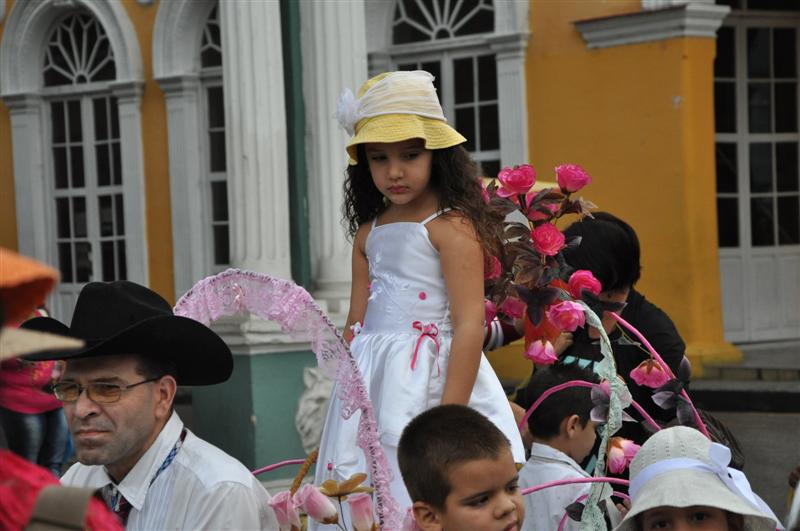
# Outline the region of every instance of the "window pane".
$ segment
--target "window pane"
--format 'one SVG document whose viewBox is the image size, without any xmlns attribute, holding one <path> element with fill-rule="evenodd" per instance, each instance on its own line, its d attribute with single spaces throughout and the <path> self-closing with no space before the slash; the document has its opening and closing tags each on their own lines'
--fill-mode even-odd
<svg viewBox="0 0 800 531">
<path fill-rule="evenodd" d="M 214 263 L 217 265 L 226 265 L 230 263 L 229 252 L 229 235 L 227 223 L 222 225 L 216 225 L 213 227 L 214 241 Z"/>
<path fill-rule="evenodd" d="M 417 63 L 406 63 L 398 65 L 398 70 L 401 71 L 413 71 L 418 69 Z"/>
<path fill-rule="evenodd" d="M 717 52 L 714 65 L 714 73 L 715 77 L 726 77 L 731 78 L 735 77 L 735 43 L 734 39 L 735 31 L 733 27 L 721 27 L 717 33 Z"/>
<path fill-rule="evenodd" d="M 87 232 L 86 207 L 85 197 L 72 197 L 73 237 L 80 238 L 86 237 Z"/>
<path fill-rule="evenodd" d="M 736 193 L 738 189 L 737 182 L 737 155 L 735 143 L 716 143 L 716 167 L 717 189 L 717 193 Z"/>
<path fill-rule="evenodd" d="M 116 234 L 121 236 L 125 234 L 124 221 L 123 198 L 123 194 L 117 194 L 114 196 L 115 204 L 116 226 Z"/>
<path fill-rule="evenodd" d="M 115 275 L 115 245 L 114 241 L 106 241 L 101 242 L 102 264 L 102 280 L 106 282 L 116 280 Z"/>
<path fill-rule="evenodd" d="M 774 224 L 773 199 L 770 197 L 760 197 L 758 198 L 751 198 L 751 236 L 753 246 L 769 246 L 774 245 Z"/>
<path fill-rule="evenodd" d="M 223 91 L 222 87 L 219 86 L 215 87 L 209 87 L 207 91 L 208 99 L 209 127 L 213 128 L 224 127 L 224 112 Z"/>
<path fill-rule="evenodd" d="M 498 113 L 498 108 L 496 104 L 491 105 L 482 105 L 479 110 L 480 122 L 480 150 L 493 150 L 499 148 L 499 136 Z"/>
<path fill-rule="evenodd" d="M 221 131 L 219 132 L 213 132 L 209 133 L 210 151 L 210 170 L 213 172 L 224 172 L 226 169 L 225 134 L 225 133 Z"/>
<path fill-rule="evenodd" d="M 776 143 L 776 171 L 777 191 L 781 192 L 792 191 L 798 191 L 800 188 L 800 182 L 798 179 L 798 144 L 791 142 L 789 143 Z"/>
<path fill-rule="evenodd" d="M 748 87 L 748 107 L 749 129 L 751 133 L 771 132 L 771 85 L 767 83 L 751 83 Z"/>
<path fill-rule="evenodd" d="M 781 197 L 778 198 L 778 233 L 780 245 L 791 245 L 800 243 L 800 196 Z"/>
<path fill-rule="evenodd" d="M 76 273 L 76 282 L 87 282 L 91 281 L 92 272 L 91 251 L 91 244 L 88 242 L 76 242 L 75 245 Z"/>
<path fill-rule="evenodd" d="M 793 28 L 775 28 L 773 31 L 774 44 L 773 49 L 774 59 L 773 57 L 774 77 L 779 78 L 792 78 L 796 77 L 796 30 Z"/>
<path fill-rule="evenodd" d="M 494 12 L 490 9 L 484 8 L 477 12 L 460 27 L 455 30 L 455 35 L 458 36 L 481 33 L 485 33 L 494 31 Z M 461 13 L 471 13 L 471 6 L 466 8 L 462 6 Z M 466 0 L 462 4 L 479 4 L 474 0 Z"/>
<path fill-rule="evenodd" d="M 227 184 L 223 181 L 216 181 L 211 183 L 212 218 L 212 221 L 218 222 L 221 221 L 228 221 Z"/>
<path fill-rule="evenodd" d="M 53 149 L 54 163 L 55 185 L 56 189 L 64 189 L 69 187 L 68 180 L 68 173 L 66 147 L 56 147 Z"/>
<path fill-rule="evenodd" d="M 99 218 L 100 230 L 100 235 L 105 237 L 114 235 L 112 197 L 107 195 L 98 197 Z"/>
<path fill-rule="evenodd" d="M 739 247 L 738 209 L 738 198 L 717 198 L 718 227 L 718 238 L 720 247 Z"/>
<path fill-rule="evenodd" d="M 106 186 L 111 185 L 110 172 L 109 148 L 108 144 L 99 144 L 95 146 L 97 172 L 98 186 Z"/>
<path fill-rule="evenodd" d="M 453 61 L 454 76 L 455 104 L 464 103 L 469 103 L 474 102 L 474 88 L 473 65 L 473 58 L 467 58 L 457 59 Z"/>
<path fill-rule="evenodd" d="M 124 240 L 118 240 L 116 244 L 117 252 L 117 263 L 119 270 L 119 274 L 117 280 L 126 280 L 127 278 L 126 246 Z"/>
<path fill-rule="evenodd" d="M 486 177 L 490 177 L 492 178 L 496 177 L 500 170 L 500 160 L 487 160 L 480 162 L 481 171 L 481 175 Z"/>
<path fill-rule="evenodd" d="M 67 101 L 69 128 L 70 133 L 69 136 L 71 142 L 80 142 L 82 138 L 82 125 L 81 116 L 80 101 Z"/>
<path fill-rule="evenodd" d="M 793 82 L 783 82 L 781 83 L 775 83 L 775 128 L 776 132 L 797 132 L 797 84 Z"/>
<path fill-rule="evenodd" d="M 479 97 L 480 101 L 497 100 L 497 79 L 495 57 L 494 55 L 487 55 L 478 57 L 478 71 Z"/>
<path fill-rule="evenodd" d="M 736 119 L 737 121 L 735 82 L 715 82 L 714 87 L 714 104 L 716 132 L 736 132 Z"/>
<path fill-rule="evenodd" d="M 120 142 L 117 141 L 112 144 L 113 163 L 114 173 L 114 184 L 118 185 L 122 183 L 121 153 Z"/>
<path fill-rule="evenodd" d="M 72 258 L 71 243 L 58 243 L 59 268 L 62 282 L 69 283 L 73 282 L 73 269 Z"/>
<path fill-rule="evenodd" d="M 770 46 L 770 30 L 767 28 L 749 28 L 747 31 L 747 38 L 748 54 L 747 58 L 748 64 L 748 76 L 751 78 L 766 78 L 770 77 L 770 66 L 769 62 Z"/>
<path fill-rule="evenodd" d="M 455 129 L 458 131 L 467 139 L 464 145 L 465 149 L 470 152 L 475 150 L 475 113 L 473 108 L 469 107 L 469 108 L 456 109 L 455 114 Z"/>
<path fill-rule="evenodd" d="M 111 118 L 111 134 L 112 138 L 116 139 L 120 138 L 117 98 L 115 97 L 109 97 L 109 103 Z"/>
<path fill-rule="evenodd" d="M 94 116 L 95 138 L 97 140 L 104 140 L 108 138 L 108 124 L 107 107 L 106 109 L 107 102 L 106 98 L 95 98 L 93 101 Z"/>
<path fill-rule="evenodd" d="M 83 154 L 83 150 L 81 146 L 70 147 L 70 158 L 71 168 L 72 188 L 82 188 L 84 185 L 84 173 Z"/>
<path fill-rule="evenodd" d="M 71 234 L 70 231 L 70 223 L 69 200 L 68 198 L 56 198 L 57 224 L 57 233 L 59 238 L 69 238 Z"/>
<path fill-rule="evenodd" d="M 760 193 L 772 191 L 772 145 L 768 143 L 754 143 L 750 145 L 750 189 L 751 193 Z"/>
<path fill-rule="evenodd" d="M 402 22 L 395 25 L 393 31 L 393 44 L 405 44 L 415 42 L 430 40 L 428 35 L 406 22 Z"/>
<path fill-rule="evenodd" d="M 63 143 L 65 140 L 65 130 L 64 107 L 64 102 L 53 102 L 51 105 L 52 127 L 52 138 L 54 143 Z"/>
<path fill-rule="evenodd" d="M 433 83 L 439 97 L 441 99 L 442 90 L 441 85 L 442 81 L 441 74 L 441 64 L 437 60 L 432 62 L 428 62 L 422 63 L 421 68 L 426 71 L 430 72 L 434 77 Z"/>
<path fill-rule="evenodd" d="M 800 10 L 800 4 L 797 3 L 797 0 L 747 0 L 747 6 L 749 10 L 765 10 L 796 11 Z"/>
</svg>

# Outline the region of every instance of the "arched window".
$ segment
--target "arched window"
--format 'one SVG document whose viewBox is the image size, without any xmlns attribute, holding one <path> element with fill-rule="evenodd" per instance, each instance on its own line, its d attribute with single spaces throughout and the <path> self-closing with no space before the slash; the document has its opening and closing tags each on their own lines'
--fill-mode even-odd
<svg viewBox="0 0 800 531">
<path fill-rule="evenodd" d="M 50 184 L 55 208 L 55 254 L 62 277 L 62 284 L 79 286 L 90 281 L 127 279 L 127 263 L 120 128 L 117 98 L 111 94 L 108 83 L 116 79 L 116 66 L 113 49 L 101 24 L 88 12 L 75 12 L 60 19 L 52 30 L 45 49 L 42 70 L 44 88 L 42 94 L 47 102 L 50 149 L 52 165 Z"/>
</svg>

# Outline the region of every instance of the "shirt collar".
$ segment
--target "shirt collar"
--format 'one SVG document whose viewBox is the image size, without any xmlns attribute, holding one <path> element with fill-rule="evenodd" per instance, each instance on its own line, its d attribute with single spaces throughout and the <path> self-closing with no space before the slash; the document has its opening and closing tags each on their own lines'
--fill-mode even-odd
<svg viewBox="0 0 800 531">
<path fill-rule="evenodd" d="M 151 480 L 174 446 L 180 435 L 184 425 L 174 410 L 172 415 L 161 431 L 156 439 L 125 477 L 120 484 L 116 485 L 117 489 L 138 512 L 142 509 Z"/>
<path fill-rule="evenodd" d="M 534 442 L 531 448 L 531 458 L 566 464 L 585 477 L 590 477 L 588 473 L 573 459 L 563 452 L 548 445 Z"/>
</svg>

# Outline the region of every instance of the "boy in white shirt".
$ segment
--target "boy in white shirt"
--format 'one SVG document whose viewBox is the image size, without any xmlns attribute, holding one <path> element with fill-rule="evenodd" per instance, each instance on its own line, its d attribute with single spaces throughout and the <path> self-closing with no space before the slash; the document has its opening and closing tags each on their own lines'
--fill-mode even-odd
<svg viewBox="0 0 800 531">
<path fill-rule="evenodd" d="M 587 387 L 569 387 L 553 394 L 544 400 L 529 417 L 528 426 L 533 437 L 531 456 L 520 473 L 520 485 L 522 489 L 552 481 L 590 477 L 579 465 L 590 453 L 596 441 L 596 423 L 590 419 L 590 412 L 593 406 L 591 399 L 591 389 Z M 524 521 L 522 531 L 556 531 L 565 517 L 564 530 L 579 530 L 581 524 L 565 516 L 567 507 L 589 492 L 591 485 L 587 484 L 571 484 L 547 488 L 524 496 L 526 513 L 531 516 Z M 574 380 L 582 380 L 594 383 L 600 382 L 596 374 L 575 364 L 559 364 L 548 367 L 538 368 L 532 378 L 529 386 L 528 407 L 550 388 Z M 613 526 L 621 520 L 621 516 L 611 500 L 607 500 L 608 515 Z"/>
</svg>

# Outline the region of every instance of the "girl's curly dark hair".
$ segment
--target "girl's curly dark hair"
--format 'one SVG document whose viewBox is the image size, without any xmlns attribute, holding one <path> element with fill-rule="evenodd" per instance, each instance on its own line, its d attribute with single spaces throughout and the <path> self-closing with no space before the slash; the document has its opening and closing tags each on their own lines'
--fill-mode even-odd
<svg viewBox="0 0 800 531">
<path fill-rule="evenodd" d="M 485 254 L 498 256 L 503 219 L 491 212 L 482 197 L 477 165 L 461 145 L 432 151 L 431 174 L 430 185 L 437 194 L 439 200 L 438 209 L 449 208 L 462 214 L 472 223 Z M 350 237 L 354 237 L 360 225 L 373 219 L 385 211 L 388 206 L 383 196 L 373 183 L 363 145 L 358 145 L 358 163 L 347 168 L 344 188 L 343 221 Z"/>
</svg>

